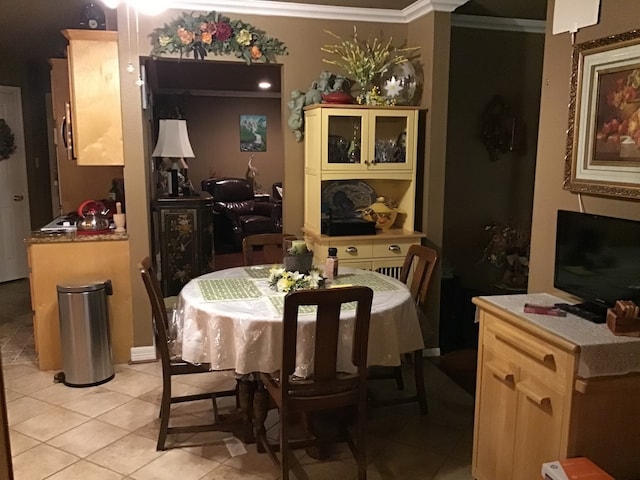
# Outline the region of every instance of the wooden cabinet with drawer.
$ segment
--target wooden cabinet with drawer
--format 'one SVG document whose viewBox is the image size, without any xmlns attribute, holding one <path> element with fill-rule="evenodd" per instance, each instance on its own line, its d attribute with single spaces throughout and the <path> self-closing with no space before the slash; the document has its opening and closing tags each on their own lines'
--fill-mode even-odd
<svg viewBox="0 0 640 480">
<path fill-rule="evenodd" d="M 636 372 L 588 378 L 578 377 L 579 365 L 585 346 L 580 344 L 580 338 L 596 339 L 598 345 L 613 346 L 606 349 L 608 357 L 617 355 L 617 339 L 602 325 L 589 324 L 581 325 L 576 319 L 556 318 L 557 322 L 574 322 L 588 333 L 582 336 L 560 335 L 544 326 L 554 324 L 550 317 L 543 317 L 542 327 L 532 322 L 522 311 L 524 303 L 514 299 L 529 298 L 532 294 L 476 298 L 472 301 L 478 306 L 480 327 L 472 468 L 473 477 L 478 480 L 540 479 L 541 466 L 545 462 L 585 455 L 617 479 L 636 479 L 640 468 L 640 458 L 637 454 L 640 444 L 637 426 L 640 422 L 640 372 L 640 365 L 636 366 Z"/>
</svg>

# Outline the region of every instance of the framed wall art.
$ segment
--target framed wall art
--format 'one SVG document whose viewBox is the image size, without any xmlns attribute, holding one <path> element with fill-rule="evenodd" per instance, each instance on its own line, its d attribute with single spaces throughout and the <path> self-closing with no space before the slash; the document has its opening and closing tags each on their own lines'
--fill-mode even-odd
<svg viewBox="0 0 640 480">
<path fill-rule="evenodd" d="M 632 198 L 640 198 L 640 29 L 575 45 L 573 51 L 567 144 L 565 162 L 564 189 L 575 192 Z"/>
<path fill-rule="evenodd" d="M 240 115 L 240 151 L 245 152 L 266 152 L 267 119 L 266 115 Z"/>
</svg>

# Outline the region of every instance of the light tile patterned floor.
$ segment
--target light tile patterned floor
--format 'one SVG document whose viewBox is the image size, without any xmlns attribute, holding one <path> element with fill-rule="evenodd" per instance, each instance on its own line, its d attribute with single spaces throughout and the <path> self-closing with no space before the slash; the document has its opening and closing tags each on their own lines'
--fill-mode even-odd
<svg viewBox="0 0 640 480">
<path fill-rule="evenodd" d="M 163 452 L 155 451 L 158 428 L 158 411 L 161 388 L 160 367 L 157 363 L 134 365 L 117 365 L 115 378 L 104 385 L 88 388 L 71 388 L 53 382 L 54 371 L 38 371 L 32 332 L 28 281 L 0 283 L 0 337 L 15 480 L 131 479 L 148 480 L 253 480 L 278 479 L 278 472 L 266 455 L 257 453 L 254 445 L 245 445 L 224 433 L 170 436 L 170 444 L 179 447 Z M 415 404 L 372 410 L 368 427 L 368 480 L 469 480 L 472 438 L 473 399 L 426 360 L 425 375 L 429 398 L 429 414 L 421 417 Z M 319 480 L 340 478 L 347 480 L 356 478 L 355 464 L 346 447 L 338 447 L 331 459 L 320 462 L 300 452 L 293 478 Z M 176 407 L 172 418 L 178 423 L 199 421 L 210 412 L 210 402 Z M 203 382 L 186 378 L 174 386 L 181 391 L 197 390 Z M 394 381 L 373 382 L 379 396 L 394 391 Z M 232 407 L 233 399 L 221 399 L 221 409 Z M 272 423 L 277 423 L 277 412 L 271 412 Z"/>
</svg>

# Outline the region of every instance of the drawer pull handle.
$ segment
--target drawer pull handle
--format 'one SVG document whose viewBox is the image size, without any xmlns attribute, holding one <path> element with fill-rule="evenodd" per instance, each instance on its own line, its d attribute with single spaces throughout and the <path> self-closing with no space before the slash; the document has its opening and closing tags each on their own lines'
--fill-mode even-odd
<svg viewBox="0 0 640 480">
<path fill-rule="evenodd" d="M 351 246 L 349 247 L 347 247 L 346 250 L 347 253 L 354 254 L 358 252 L 357 247 Z"/>
<path fill-rule="evenodd" d="M 548 395 L 540 394 L 534 391 L 526 382 L 521 382 L 516 385 L 516 389 L 524 394 L 528 398 L 536 404 L 541 407 L 543 407 L 545 403 L 551 406 L 551 399 Z"/>
<path fill-rule="evenodd" d="M 487 362 L 486 366 L 492 373 L 496 377 L 505 383 L 514 384 L 515 382 L 515 376 L 513 372 L 507 370 L 507 369 L 503 368 L 495 362 Z"/>
<path fill-rule="evenodd" d="M 401 250 L 400 246 L 393 244 L 395 245 L 390 245 L 388 248 L 389 251 L 394 252 L 400 252 Z"/>
<path fill-rule="evenodd" d="M 514 348 L 523 352 L 542 363 L 548 363 L 553 364 L 555 360 L 553 353 L 531 342 L 524 338 L 519 337 L 517 343 L 513 341 L 513 339 L 505 336 L 501 333 L 495 332 L 496 339 L 505 343 L 513 347 Z"/>
</svg>

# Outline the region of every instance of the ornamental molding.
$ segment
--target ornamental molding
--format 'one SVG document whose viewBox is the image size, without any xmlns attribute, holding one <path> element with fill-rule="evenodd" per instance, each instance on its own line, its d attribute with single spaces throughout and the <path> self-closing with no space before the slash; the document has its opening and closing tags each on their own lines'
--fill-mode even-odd
<svg viewBox="0 0 640 480">
<path fill-rule="evenodd" d="M 171 8 L 188 10 L 217 11 L 226 13 L 248 14 L 334 20 L 357 21 L 384 23 L 408 23 L 434 11 L 451 12 L 469 0 L 418 0 L 402 10 L 319 5 L 261 0 L 223 0 L 219 1 L 203 0 L 171 1 Z"/>
<path fill-rule="evenodd" d="M 497 17 L 469 15 L 453 14 L 451 18 L 451 27 L 472 28 L 490 30 L 511 31 L 525 33 L 545 34 L 546 22 L 542 20 L 537 20 L 513 18 Z"/>
</svg>

